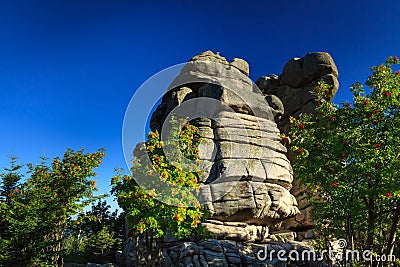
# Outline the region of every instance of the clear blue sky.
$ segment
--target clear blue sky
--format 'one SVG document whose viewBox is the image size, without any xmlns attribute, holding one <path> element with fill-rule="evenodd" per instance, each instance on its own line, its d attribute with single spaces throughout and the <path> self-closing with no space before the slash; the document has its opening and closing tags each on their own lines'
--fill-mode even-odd
<svg viewBox="0 0 400 267">
<path fill-rule="evenodd" d="M 99 171 L 98 183 L 102 192 L 108 191 L 114 167 L 126 168 L 121 145 L 121 132 L 125 110 L 136 89 L 148 78 L 164 68 L 186 61 L 197 53 L 207 50 L 220 51 L 226 58 L 241 57 L 250 63 L 252 79 L 272 73 L 280 74 L 283 64 L 293 57 L 301 57 L 311 51 L 328 51 L 333 57 L 339 69 L 341 87 L 335 99 L 336 103 L 351 98 L 348 87 L 355 81 L 364 82 L 369 73 L 370 66 L 380 64 L 388 55 L 400 55 L 400 1 L 381 1 L 183 1 L 166 2 L 137 1 L 34 0 L 4 1 L 0 1 L 0 141 L 0 166 L 6 166 L 12 153 L 18 156 L 21 163 L 40 163 L 39 157 L 45 153 L 48 157 L 62 156 L 66 148 L 78 149 L 84 146 L 89 152 L 105 146 L 107 155 Z M 138 131 L 142 134 L 143 126 L 139 124 Z"/>
</svg>

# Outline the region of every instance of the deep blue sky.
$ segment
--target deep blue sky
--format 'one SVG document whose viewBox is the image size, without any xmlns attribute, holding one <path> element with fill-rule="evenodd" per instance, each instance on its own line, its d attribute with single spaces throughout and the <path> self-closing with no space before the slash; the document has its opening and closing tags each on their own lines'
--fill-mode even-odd
<svg viewBox="0 0 400 267">
<path fill-rule="evenodd" d="M 240 57 L 246 59 L 250 64 L 251 79 L 272 73 L 280 74 L 283 66 L 291 57 L 301 57 L 311 51 L 327 51 L 332 55 L 338 67 L 341 85 L 335 101 L 350 100 L 349 85 L 356 81 L 364 82 L 369 73 L 370 66 L 379 64 L 389 55 L 399 55 L 400 41 L 400 1 L 242 1 L 176 1 L 167 3 L 150 1 L 137 2 L 133 1 L 38 0 L 32 1 L 17 0 L 0 2 L 0 162 L 0 166 L 6 166 L 12 153 L 18 156 L 21 163 L 40 163 L 39 157 L 45 153 L 48 157 L 62 156 L 66 148 L 78 149 L 84 146 L 89 152 L 105 146 L 107 154 L 104 163 L 99 170 L 99 185 L 102 192 L 107 192 L 114 167 L 126 167 L 122 152 L 121 139 L 122 124 L 125 110 L 136 89 L 148 78 L 164 68 L 186 61 L 197 53 L 207 50 L 220 51 L 226 58 Z M 138 132 L 143 133 L 143 126 L 138 124 Z"/>
</svg>

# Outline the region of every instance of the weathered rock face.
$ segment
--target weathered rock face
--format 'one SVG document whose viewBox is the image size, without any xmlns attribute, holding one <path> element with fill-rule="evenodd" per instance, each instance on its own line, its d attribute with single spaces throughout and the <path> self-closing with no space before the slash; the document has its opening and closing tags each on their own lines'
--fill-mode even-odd
<svg viewBox="0 0 400 267">
<path fill-rule="evenodd" d="M 200 198 L 207 207 L 211 214 L 211 219 L 226 221 L 246 222 L 261 225 L 271 225 L 299 214 L 296 198 L 288 192 L 292 188 L 293 174 L 290 163 L 286 156 L 286 149 L 280 142 L 280 133 L 275 121 L 283 115 L 282 104 L 276 96 L 263 94 L 252 82 L 248 77 L 249 69 L 248 63 L 241 59 L 235 59 L 230 62 L 218 54 L 207 51 L 191 59 L 183 68 L 180 74 L 170 86 L 168 91 L 163 97 L 162 102 L 153 114 L 150 123 L 151 130 L 162 131 L 164 123 L 172 113 L 177 117 L 189 117 L 192 123 L 198 127 L 203 138 L 200 148 L 200 157 L 202 161 L 204 174 L 199 180 L 202 184 Z"/>
<path fill-rule="evenodd" d="M 278 127 L 282 133 L 288 134 L 289 128 L 289 119 L 291 116 L 296 118 L 302 113 L 311 113 L 315 112 L 314 96 L 310 92 L 317 83 L 322 80 L 331 85 L 334 93 L 338 90 L 339 85 L 338 80 L 338 70 L 331 56 L 325 52 L 320 52 L 316 53 L 310 53 L 302 58 L 293 58 L 285 65 L 280 76 L 274 74 L 260 77 L 256 82 L 259 88 L 266 94 L 270 94 L 279 99 L 283 105 L 281 112 L 283 113 L 282 117 L 277 121 Z M 303 193 L 304 189 L 299 180 L 294 177 L 293 186 L 290 192 L 296 197 L 300 211 L 294 218 L 284 221 L 281 226 L 284 229 L 300 229 L 304 230 L 309 229 L 315 226 L 315 222 L 311 219 L 311 206 Z M 293 165 L 294 157 L 287 155 Z"/>
<path fill-rule="evenodd" d="M 302 113 L 311 113 L 315 111 L 314 97 L 310 92 L 318 81 L 322 80 L 333 86 L 333 91 L 335 94 L 339 86 L 338 79 L 338 70 L 331 56 L 325 52 L 317 52 L 315 53 L 309 53 L 302 58 L 293 58 L 285 65 L 280 76 L 273 74 L 267 76 L 263 76 L 257 79 L 256 83 L 260 89 L 266 94 L 275 96 L 279 98 L 283 104 L 284 112 L 282 117 L 278 122 L 278 126 L 282 133 L 287 133 L 289 129 L 288 121 L 290 116 L 297 117 Z"/>
</svg>

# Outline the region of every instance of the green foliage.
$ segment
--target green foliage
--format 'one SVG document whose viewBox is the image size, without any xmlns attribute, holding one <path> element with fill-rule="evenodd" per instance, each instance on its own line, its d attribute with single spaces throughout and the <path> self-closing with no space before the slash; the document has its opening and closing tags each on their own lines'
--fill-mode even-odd
<svg viewBox="0 0 400 267">
<path fill-rule="evenodd" d="M 82 255 L 90 258 L 96 254 L 97 258 L 100 258 L 98 254 L 102 251 L 113 248 L 117 249 L 118 242 L 123 236 L 122 232 L 124 221 L 124 213 L 118 215 L 117 211 L 111 212 L 110 210 L 111 206 L 105 201 L 99 201 L 92 205 L 90 210 L 88 210 L 84 213 L 80 213 L 75 219 L 71 221 L 69 228 L 65 231 L 66 237 L 63 243 L 63 247 L 66 251 L 66 255 Z M 98 240 L 103 236 L 104 240 Z M 108 245 L 103 245 L 104 241 Z M 99 241 L 97 246 L 95 243 Z"/>
<path fill-rule="evenodd" d="M 316 113 L 311 115 L 302 114 L 298 120 L 291 118 L 292 126 L 289 136 L 285 139 L 287 143 L 291 140 L 290 149 L 296 156 L 294 167 L 295 173 L 306 187 L 305 193 L 313 206 L 313 214 L 322 237 L 345 237 L 352 247 L 363 249 L 370 249 L 378 252 L 392 253 L 395 244 L 399 244 L 394 233 L 398 231 L 400 211 L 400 71 L 393 70 L 393 64 L 399 64 L 398 57 L 389 57 L 385 64 L 372 68 L 372 74 L 366 82 L 371 91 L 366 93 L 360 83 L 354 84 L 351 88 L 354 98 L 352 103 L 346 102 L 338 106 L 330 102 L 332 91 L 330 87 L 322 82 L 316 87 L 315 94 L 317 102 Z"/>
<path fill-rule="evenodd" d="M 91 234 L 88 240 L 88 248 L 90 252 L 103 254 L 105 250 L 112 248 L 117 241 L 118 240 L 114 237 L 116 233 L 113 233 L 107 225 L 104 225 L 102 229 L 99 231 L 95 233 Z"/>
<path fill-rule="evenodd" d="M 1 232 L 2 256 L 0 264 L 4 266 L 56 266 L 58 260 L 61 253 L 61 243 L 65 229 L 69 226 L 71 217 L 79 213 L 88 204 L 94 201 L 93 192 L 95 188 L 95 181 L 88 178 L 96 175 L 93 169 L 99 165 L 104 155 L 103 149 L 91 154 L 87 154 L 82 150 L 77 151 L 67 150 L 62 159 L 56 157 L 48 167 L 44 160 L 38 165 L 29 164 L 29 178 L 23 183 L 10 192 L 8 196 L 8 202 L 0 202 L 0 212 L 1 226 L 4 231 Z"/>
<path fill-rule="evenodd" d="M 7 228 L 6 221 L 6 217 L 9 213 L 8 205 L 10 204 L 11 200 L 12 192 L 18 189 L 20 181 L 23 178 L 20 170 L 23 166 L 16 163 L 16 159 L 13 155 L 11 158 L 11 164 L 10 168 L 4 168 L 5 172 L 0 174 L 1 181 L 0 194 L 0 251 L 6 251 L 10 245 L 10 239 L 6 238 Z M 0 253 L 0 263 L 7 261 L 7 253 Z"/>
<path fill-rule="evenodd" d="M 11 192 L 18 188 L 20 180 L 23 178 L 21 172 L 20 174 L 20 170 L 23 166 L 17 164 L 17 158 L 13 156 L 11 156 L 11 164 L 10 168 L 5 168 L 5 173 L 0 174 L 1 183 L 0 192 L 0 201 L 7 203 L 9 203 L 9 196 Z"/>
<path fill-rule="evenodd" d="M 152 253 L 152 240 L 164 237 L 168 233 L 180 238 L 189 237 L 192 233 L 201 232 L 200 223 L 205 216 L 204 209 L 196 198 L 199 188 L 197 176 L 200 172 L 198 158 L 198 146 L 201 140 L 198 134 L 198 129 L 188 123 L 181 125 L 173 120 L 168 140 L 164 144 L 157 132 L 151 132 L 148 136 L 148 140 L 140 151 L 135 151 L 134 165 L 132 172 L 135 179 L 131 176 L 119 173 L 112 179 L 113 191 L 118 200 L 119 206 L 124 209 L 129 216 L 133 236 L 148 240 L 146 255 L 148 261 L 152 254 L 156 259 L 157 253 Z M 136 180 L 141 180 L 140 186 Z"/>
<path fill-rule="evenodd" d="M 111 230 L 116 232 L 120 232 L 119 230 L 121 227 L 121 220 L 116 210 L 113 212 L 110 211 L 111 206 L 105 201 L 99 201 L 96 203 L 91 205 L 91 209 L 80 215 L 77 220 L 80 224 L 79 225 L 79 229 L 82 229 L 86 235 L 96 234 L 100 231 L 106 226 Z"/>
<path fill-rule="evenodd" d="M 68 233 L 65 237 L 62 242 L 62 247 L 65 252 L 66 257 L 67 256 L 72 255 L 83 255 L 85 254 L 87 250 L 88 240 L 87 236 L 80 230 L 76 231 L 72 231 Z"/>
</svg>

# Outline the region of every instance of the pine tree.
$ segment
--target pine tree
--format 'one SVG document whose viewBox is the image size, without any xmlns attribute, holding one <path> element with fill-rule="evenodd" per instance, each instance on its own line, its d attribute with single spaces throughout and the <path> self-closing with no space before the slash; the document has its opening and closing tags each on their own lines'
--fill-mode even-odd
<svg viewBox="0 0 400 267">
<path fill-rule="evenodd" d="M 22 165 L 17 164 L 17 158 L 13 155 L 11 156 L 11 160 L 10 167 L 8 168 L 4 168 L 5 172 L 0 174 L 1 183 L 0 184 L 0 201 L 4 202 L 5 203 L 9 203 L 10 198 L 9 197 L 10 193 L 18 188 L 20 180 L 23 178 L 22 174 L 20 173 L 20 169 L 24 166 Z"/>
</svg>

